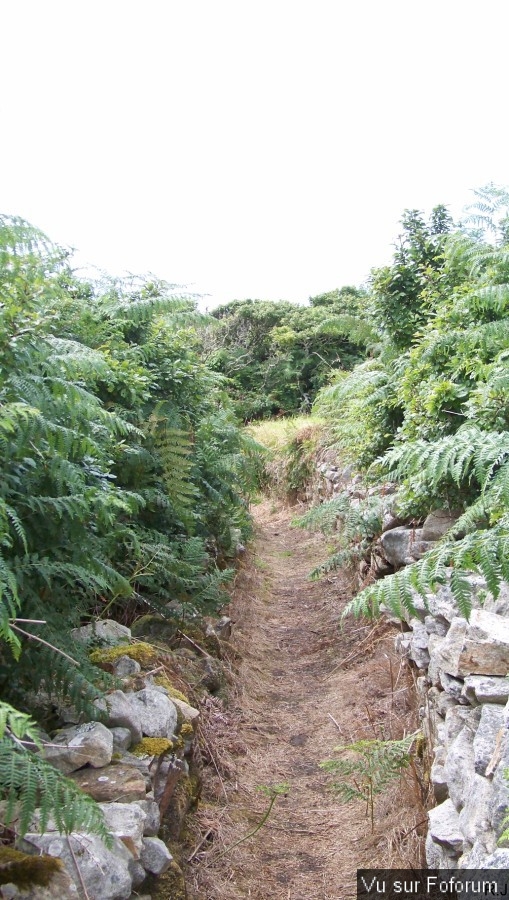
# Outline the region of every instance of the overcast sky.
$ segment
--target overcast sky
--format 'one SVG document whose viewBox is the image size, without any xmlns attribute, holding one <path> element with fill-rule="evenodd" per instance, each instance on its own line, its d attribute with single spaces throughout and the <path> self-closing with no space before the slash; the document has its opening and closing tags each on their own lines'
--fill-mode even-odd
<svg viewBox="0 0 509 900">
<path fill-rule="evenodd" d="M 404 208 L 430 209 L 442 201 L 456 214 L 471 200 L 470 190 L 490 182 L 508 186 L 508 88 L 507 43 L 509 4 L 501 0 L 295 0 L 6 0 L 1 4 L 0 211 L 24 216 L 58 242 L 80 249 L 79 258 L 115 273 L 148 271 L 210 295 L 209 305 L 244 297 L 303 301 L 309 296 L 346 284 L 363 282 L 372 266 L 388 262 Z"/>
</svg>

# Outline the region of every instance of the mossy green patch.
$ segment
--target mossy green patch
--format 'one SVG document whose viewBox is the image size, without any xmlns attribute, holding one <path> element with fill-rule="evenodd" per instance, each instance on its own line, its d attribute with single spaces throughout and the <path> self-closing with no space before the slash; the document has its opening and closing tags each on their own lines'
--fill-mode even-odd
<svg viewBox="0 0 509 900">
<path fill-rule="evenodd" d="M 168 677 L 163 675 L 159 675 L 154 677 L 154 683 L 165 688 L 168 692 L 169 696 L 182 701 L 189 705 L 191 705 L 189 700 L 184 694 L 174 687 Z"/>
<path fill-rule="evenodd" d="M 169 751 L 174 749 L 174 742 L 165 738 L 158 738 L 144 737 L 131 751 L 132 754 L 138 757 L 142 757 L 146 755 L 153 756 L 160 756 Z"/>
<path fill-rule="evenodd" d="M 48 856 L 33 856 L 10 847 L 1 846 L 0 851 L 0 885 L 12 883 L 19 888 L 27 888 L 37 885 L 46 888 L 50 883 L 53 876 L 62 870 L 63 864 L 60 859 Z"/>
<path fill-rule="evenodd" d="M 137 661 L 142 665 L 147 665 L 153 663 L 157 657 L 157 649 L 150 644 L 143 642 L 117 645 L 113 647 L 105 648 L 99 648 L 91 652 L 90 657 L 91 662 L 97 665 L 110 664 L 114 662 L 122 656 L 126 656 Z"/>
</svg>

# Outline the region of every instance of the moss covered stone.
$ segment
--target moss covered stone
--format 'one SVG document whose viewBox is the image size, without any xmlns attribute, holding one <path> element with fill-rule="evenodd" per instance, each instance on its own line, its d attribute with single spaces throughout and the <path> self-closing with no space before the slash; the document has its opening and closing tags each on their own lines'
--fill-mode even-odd
<svg viewBox="0 0 509 900">
<path fill-rule="evenodd" d="M 180 700 L 190 705 L 191 705 L 189 699 L 180 691 L 174 687 L 168 677 L 163 675 L 159 675 L 154 677 L 154 683 L 165 688 L 169 694 L 170 698 L 175 698 Z"/>
<path fill-rule="evenodd" d="M 10 847 L 1 846 L 0 851 L 0 885 L 13 883 L 20 889 L 28 888 L 35 885 L 45 887 L 49 885 L 53 877 L 63 869 L 63 864 L 60 859 L 49 856 L 33 856 Z"/>
<path fill-rule="evenodd" d="M 150 756 L 160 756 L 174 749 L 174 742 L 165 738 L 157 738 L 145 737 L 129 751 L 137 757 Z"/>
<path fill-rule="evenodd" d="M 130 645 L 122 644 L 113 647 L 105 648 L 99 648 L 91 652 L 90 657 L 91 662 L 97 665 L 105 665 L 113 663 L 121 656 L 126 656 L 137 661 L 144 666 L 153 663 L 157 657 L 157 649 L 150 644 L 143 642 L 139 642 Z"/>
</svg>

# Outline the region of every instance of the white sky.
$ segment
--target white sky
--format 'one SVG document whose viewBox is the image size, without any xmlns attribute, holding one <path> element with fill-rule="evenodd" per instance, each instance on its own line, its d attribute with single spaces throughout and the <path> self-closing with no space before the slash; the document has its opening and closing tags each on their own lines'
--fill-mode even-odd
<svg viewBox="0 0 509 900">
<path fill-rule="evenodd" d="M 508 86 L 507 42 L 509 3 L 500 0 L 193 0 L 2 0 L 0 24 L 0 211 L 22 215 L 59 242 L 80 249 L 79 258 L 114 273 L 147 271 L 211 294 L 208 305 L 243 297 L 303 301 L 310 295 L 364 280 L 372 266 L 388 262 L 403 209 L 448 203 L 455 214 L 471 199 L 470 190 L 491 181 L 508 186 Z"/>
</svg>

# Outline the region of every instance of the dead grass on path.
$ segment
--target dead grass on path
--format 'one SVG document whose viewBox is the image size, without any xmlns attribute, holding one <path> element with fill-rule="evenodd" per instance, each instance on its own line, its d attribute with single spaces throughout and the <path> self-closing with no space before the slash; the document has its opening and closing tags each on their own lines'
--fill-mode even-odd
<svg viewBox="0 0 509 900">
<path fill-rule="evenodd" d="M 331 776 L 319 767 L 320 762 L 331 757 L 335 746 L 365 738 L 398 738 L 417 730 L 412 674 L 394 649 L 395 628 L 387 623 L 351 620 L 338 629 L 340 611 L 352 594 L 347 575 L 311 582 L 308 573 L 325 556 L 322 536 L 290 528 L 291 511 L 267 501 L 256 508 L 257 536 L 237 576 L 230 613 L 235 622 L 233 643 L 240 654 L 235 688 L 228 707 L 213 699 L 204 711 L 203 731 L 207 760 L 204 798 L 192 825 L 190 885 L 197 900 L 354 900 L 357 867 L 418 867 L 422 862 L 425 780 L 417 767 L 411 767 L 377 799 L 373 833 L 363 802 L 340 803 L 330 789 Z M 288 794 L 278 797 L 266 824 L 252 838 L 241 840 L 259 824 L 270 800 L 259 788 L 289 783 Z"/>
</svg>

